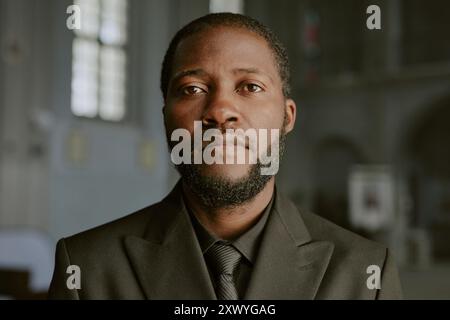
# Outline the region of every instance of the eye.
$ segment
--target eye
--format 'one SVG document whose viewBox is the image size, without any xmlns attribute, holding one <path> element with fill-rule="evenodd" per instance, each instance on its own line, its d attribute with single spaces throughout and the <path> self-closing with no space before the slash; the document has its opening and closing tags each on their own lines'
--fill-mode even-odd
<svg viewBox="0 0 450 320">
<path fill-rule="evenodd" d="M 182 94 L 187 95 L 198 95 L 206 92 L 205 90 L 197 86 L 186 86 L 181 89 Z"/>
<path fill-rule="evenodd" d="M 262 87 L 254 83 L 247 83 L 242 86 L 242 89 L 247 92 L 254 93 L 262 92 L 263 91 Z"/>
</svg>

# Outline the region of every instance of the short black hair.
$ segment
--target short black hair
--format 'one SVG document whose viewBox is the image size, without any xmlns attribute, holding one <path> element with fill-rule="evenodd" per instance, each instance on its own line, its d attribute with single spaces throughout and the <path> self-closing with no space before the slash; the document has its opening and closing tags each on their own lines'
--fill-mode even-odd
<svg viewBox="0 0 450 320">
<path fill-rule="evenodd" d="M 285 97 L 290 97 L 290 75 L 288 55 L 286 49 L 270 29 L 258 21 L 245 15 L 230 13 L 216 13 L 203 16 L 191 22 L 178 31 L 172 39 L 163 59 L 160 82 L 160 86 L 164 99 L 166 99 L 175 53 L 180 42 L 190 36 L 197 33 L 211 28 L 223 26 L 228 27 L 242 28 L 251 31 L 264 38 L 272 51 L 277 65 L 282 84 L 282 90 Z"/>
</svg>

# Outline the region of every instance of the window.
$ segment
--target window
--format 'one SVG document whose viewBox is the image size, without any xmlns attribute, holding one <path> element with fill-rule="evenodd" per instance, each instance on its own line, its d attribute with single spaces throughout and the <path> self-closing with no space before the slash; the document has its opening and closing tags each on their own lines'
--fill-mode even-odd
<svg viewBox="0 0 450 320">
<path fill-rule="evenodd" d="M 127 34 L 127 0 L 76 0 L 73 2 L 81 8 L 81 29 L 75 30 L 75 37 L 73 43 L 71 111 L 76 116 L 92 118 L 99 118 L 106 121 L 119 121 L 123 119 L 126 113 L 126 72 L 127 58 L 126 54 Z"/>
<path fill-rule="evenodd" d="M 223 12 L 228 12 L 244 14 L 244 1 L 242 0 L 210 0 L 209 4 L 210 10 L 208 10 L 212 13 Z"/>
</svg>

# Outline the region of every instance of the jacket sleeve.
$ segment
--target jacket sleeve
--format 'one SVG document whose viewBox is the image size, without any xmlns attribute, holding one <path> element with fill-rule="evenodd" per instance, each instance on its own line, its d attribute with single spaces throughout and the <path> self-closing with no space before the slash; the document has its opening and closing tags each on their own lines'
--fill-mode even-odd
<svg viewBox="0 0 450 320">
<path fill-rule="evenodd" d="M 79 300 L 78 289 L 69 289 L 67 286 L 67 280 L 70 274 L 66 273 L 67 267 L 71 265 L 68 252 L 66 247 L 64 238 L 59 240 L 56 247 L 55 262 L 55 266 L 51 283 L 49 288 L 48 295 L 48 299 L 69 300 Z"/>
<path fill-rule="evenodd" d="M 386 250 L 386 256 L 383 267 L 381 277 L 381 287 L 377 293 L 376 299 L 381 300 L 397 300 L 403 298 L 400 280 L 397 267 L 391 254 L 387 248 Z"/>
</svg>

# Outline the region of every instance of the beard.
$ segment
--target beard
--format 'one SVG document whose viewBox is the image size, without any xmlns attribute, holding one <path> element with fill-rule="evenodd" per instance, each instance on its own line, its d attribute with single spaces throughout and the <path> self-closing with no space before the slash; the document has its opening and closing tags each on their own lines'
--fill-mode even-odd
<svg viewBox="0 0 450 320">
<path fill-rule="evenodd" d="M 272 176 L 268 175 L 260 175 L 261 164 L 259 162 L 250 166 L 248 172 L 243 176 L 237 179 L 231 179 L 221 176 L 212 176 L 203 174 L 199 165 L 189 165 L 183 164 L 176 167 L 181 176 L 184 183 L 198 198 L 204 207 L 209 208 L 232 208 L 243 204 L 249 201 L 262 191 Z"/>
<path fill-rule="evenodd" d="M 202 172 L 202 167 L 206 164 L 181 164 L 175 166 L 180 175 L 184 184 L 192 193 L 196 195 L 203 207 L 212 209 L 237 207 L 248 202 L 261 192 L 273 176 L 271 175 L 261 175 L 261 169 L 263 166 L 258 158 L 256 164 L 251 164 L 246 174 L 239 178 L 233 179 L 221 176 L 215 176 L 207 175 Z M 283 126 L 280 131 L 279 144 L 279 157 L 275 160 L 280 162 L 285 151 L 286 139 L 285 124 L 287 119 L 285 114 Z M 267 148 L 270 150 L 270 144 Z"/>
</svg>

